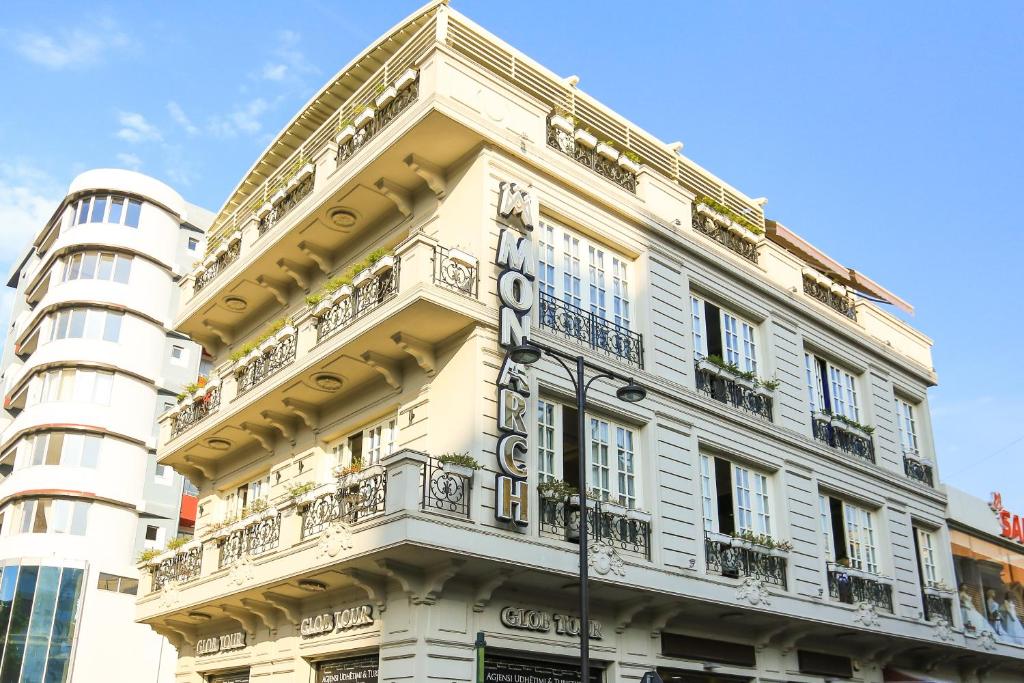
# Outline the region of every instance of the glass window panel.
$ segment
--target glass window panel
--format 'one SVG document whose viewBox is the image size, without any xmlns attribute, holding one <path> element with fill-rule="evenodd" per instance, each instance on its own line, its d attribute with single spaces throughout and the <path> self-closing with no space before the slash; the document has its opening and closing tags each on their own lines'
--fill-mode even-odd
<svg viewBox="0 0 1024 683">
<path fill-rule="evenodd" d="M 80 279 L 93 279 L 96 275 L 96 267 L 98 259 L 98 254 L 93 252 L 83 253 Z"/>
<path fill-rule="evenodd" d="M 39 566 L 22 566 L 18 577 L 2 668 L 0 672 L 0 681 L 18 681 L 20 673 L 31 614 Z"/>
<path fill-rule="evenodd" d="M 705 531 L 717 531 L 716 516 L 716 486 L 714 478 L 714 472 L 711 462 L 711 457 L 704 455 L 700 455 L 700 477 L 701 485 L 702 507 Z"/>
<path fill-rule="evenodd" d="M 79 402 L 93 402 L 96 372 L 91 370 L 78 370 L 72 383 L 73 387 L 72 396 L 72 400 Z"/>
<path fill-rule="evenodd" d="M 105 322 L 102 338 L 106 341 L 117 342 L 119 338 L 120 331 L 123 314 L 107 312 Z"/>
<path fill-rule="evenodd" d="M 68 332 L 70 315 L 70 311 L 67 310 L 59 311 L 54 328 L 54 334 L 52 335 L 54 339 L 62 339 L 66 337 Z"/>
<path fill-rule="evenodd" d="M 602 320 L 607 318 L 605 273 L 604 260 L 604 250 L 590 246 L 588 250 L 588 270 L 590 311 L 598 318 Z"/>
<path fill-rule="evenodd" d="M 70 534 L 75 535 L 83 536 L 86 534 L 88 513 L 90 507 L 89 503 L 81 501 L 75 501 L 73 504 L 73 510 L 70 523 Z"/>
<path fill-rule="evenodd" d="M 84 337 L 87 339 L 93 339 L 97 340 L 102 338 L 105 321 L 106 312 L 98 309 L 89 309 L 87 313 Z"/>
<path fill-rule="evenodd" d="M 704 341 L 705 327 L 704 329 L 703 314 L 704 312 L 703 301 L 695 297 L 690 296 L 693 341 L 695 356 L 702 359 L 706 354 L 706 347 Z"/>
<path fill-rule="evenodd" d="M 87 197 L 80 201 L 80 210 L 79 215 L 78 224 L 82 224 L 87 222 L 88 220 L 91 199 Z"/>
<path fill-rule="evenodd" d="M 102 405 L 109 405 L 112 393 L 113 373 L 107 372 L 95 372 L 95 384 L 92 399 L 93 401 Z"/>
<path fill-rule="evenodd" d="M 19 566 L 15 565 L 8 565 L 3 567 L 0 577 L 0 643 L 5 642 L 9 620 L 10 620 L 11 610 L 15 594 L 15 588 Z"/>
<path fill-rule="evenodd" d="M 634 434 L 632 430 L 621 427 L 616 427 L 616 436 L 618 479 L 618 502 L 628 508 L 634 508 L 636 504 L 636 495 L 634 449 Z"/>
<path fill-rule="evenodd" d="M 132 227 L 138 227 L 141 207 L 141 203 L 137 200 L 131 199 L 128 204 L 125 221 L 125 225 Z"/>
<path fill-rule="evenodd" d="M 34 436 L 33 445 L 33 449 L 32 456 L 30 461 L 31 465 L 41 465 L 44 461 L 47 443 L 47 434 L 38 434 Z"/>
<path fill-rule="evenodd" d="M 52 432 L 48 435 L 46 456 L 44 464 L 51 465 L 59 464 L 63 448 L 63 444 L 65 436 L 63 432 Z"/>
<path fill-rule="evenodd" d="M 99 255 L 97 275 L 97 279 L 106 280 L 110 280 L 112 276 L 114 264 L 115 256 L 114 254 L 104 253 Z"/>
<path fill-rule="evenodd" d="M 138 580 L 130 577 L 121 577 L 120 583 L 118 588 L 119 592 L 132 595 L 136 595 L 138 590 Z"/>
<path fill-rule="evenodd" d="M 118 590 L 119 576 L 100 572 L 97 584 L 97 589 L 116 592 Z"/>
<path fill-rule="evenodd" d="M 71 338 L 82 338 L 84 334 L 86 322 L 86 309 L 75 309 L 70 312 L 70 322 L 67 336 Z"/>
<path fill-rule="evenodd" d="M 118 256 L 116 260 L 116 264 L 113 278 L 115 282 L 126 284 L 129 282 L 132 260 L 133 259 L 122 256 Z"/>
<path fill-rule="evenodd" d="M 590 486 L 602 499 L 607 499 L 610 493 L 609 441 L 609 425 L 606 421 L 591 418 L 591 441 L 590 445 L 591 477 Z"/>
<path fill-rule="evenodd" d="M 81 459 L 80 463 L 82 467 L 96 468 L 98 465 L 99 456 L 102 443 L 102 437 L 91 435 L 85 435 L 83 441 Z"/>
<path fill-rule="evenodd" d="M 21 515 L 22 513 L 20 531 L 22 533 L 27 533 L 31 532 L 36 503 L 35 499 L 22 502 L 21 507 Z"/>
<path fill-rule="evenodd" d="M 70 280 L 74 280 L 80 278 L 82 259 L 82 254 L 75 254 L 70 257 L 68 264 L 67 274 L 65 279 Z"/>
<path fill-rule="evenodd" d="M 551 481 L 557 478 L 555 466 L 556 457 L 555 434 L 555 405 L 546 401 L 538 400 L 538 482 Z"/>
<path fill-rule="evenodd" d="M 44 683 L 64 683 L 68 670 L 68 664 L 71 651 L 71 638 L 74 632 L 77 619 L 79 597 L 83 575 L 83 570 L 75 568 L 63 568 L 52 634 L 48 661 Z"/>
<path fill-rule="evenodd" d="M 122 221 L 121 220 L 125 198 L 114 196 L 111 200 L 108 222 L 118 224 Z"/>
<path fill-rule="evenodd" d="M 55 610 L 59 579 L 61 571 L 59 567 L 44 567 L 39 568 L 38 576 L 21 678 L 22 683 L 35 683 L 43 679 L 50 634 Z"/>
<path fill-rule="evenodd" d="M 91 214 L 91 222 L 96 223 L 103 223 L 107 200 L 107 196 L 98 196 L 93 198 L 93 206 Z"/>
</svg>

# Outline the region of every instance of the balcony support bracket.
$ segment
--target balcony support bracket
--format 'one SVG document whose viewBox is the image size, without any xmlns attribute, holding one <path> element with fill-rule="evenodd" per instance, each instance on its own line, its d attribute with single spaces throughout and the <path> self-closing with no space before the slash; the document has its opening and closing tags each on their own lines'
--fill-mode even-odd
<svg viewBox="0 0 1024 683">
<path fill-rule="evenodd" d="M 436 373 L 435 356 L 433 345 L 416 338 L 406 333 L 398 332 L 391 337 L 395 344 L 403 351 L 407 353 L 414 358 L 419 366 L 425 371 L 428 376 L 432 376 Z"/>
<path fill-rule="evenodd" d="M 269 452 L 273 452 L 275 443 L 274 432 L 267 427 L 249 422 L 241 422 L 240 428 L 260 443 L 263 449 Z"/>
<path fill-rule="evenodd" d="M 289 288 L 287 282 L 283 281 L 279 281 L 261 274 L 256 278 L 256 282 L 263 288 L 271 293 L 280 305 L 286 305 L 288 301 L 288 292 Z"/>
<path fill-rule="evenodd" d="M 261 417 L 269 423 L 280 432 L 283 437 L 294 443 L 294 439 L 296 431 L 295 419 L 291 416 L 269 410 L 265 410 L 260 413 Z"/>
<path fill-rule="evenodd" d="M 674 605 L 661 608 L 654 613 L 651 623 L 651 629 L 650 634 L 651 638 L 660 638 L 662 630 L 666 627 L 669 622 L 684 611 L 685 607 L 681 605 Z"/>
<path fill-rule="evenodd" d="M 517 571 L 510 569 L 502 569 L 489 578 L 478 585 L 475 592 L 473 607 L 473 612 L 483 612 L 490 602 L 494 591 L 509 580 Z"/>
<path fill-rule="evenodd" d="M 282 612 L 287 620 L 294 625 L 298 625 L 302 618 L 301 601 L 297 599 L 271 592 L 266 592 L 262 594 L 266 601 Z"/>
<path fill-rule="evenodd" d="M 439 199 L 444 197 L 447 189 L 446 176 L 444 170 L 438 166 L 415 154 L 411 154 L 404 159 L 404 163 L 423 180 Z"/>
<path fill-rule="evenodd" d="M 650 602 L 650 598 L 643 598 L 630 601 L 624 604 L 621 608 L 617 610 L 615 617 L 615 629 L 616 633 L 621 634 L 625 632 L 638 614 L 649 606 Z"/>
<path fill-rule="evenodd" d="M 186 453 L 184 460 L 188 465 L 202 473 L 203 477 L 209 480 L 214 479 L 216 474 L 216 467 L 215 462 Z"/>
<path fill-rule="evenodd" d="M 234 336 L 228 331 L 212 323 L 208 320 L 204 319 L 202 322 L 203 326 L 211 332 L 226 345 L 230 345 L 234 339 Z"/>
<path fill-rule="evenodd" d="M 235 621 L 244 629 L 250 633 L 255 633 L 258 627 L 257 618 L 249 611 L 240 607 L 226 604 L 222 604 L 218 606 L 226 616 Z"/>
<path fill-rule="evenodd" d="M 378 613 L 384 612 L 386 608 L 387 590 L 387 578 L 357 569 L 345 569 L 340 572 L 352 580 L 354 584 L 365 592 L 368 599 L 374 603 L 377 609 Z"/>
<path fill-rule="evenodd" d="M 383 377 L 389 386 L 397 390 L 401 389 L 402 383 L 402 371 L 400 363 L 382 354 L 372 351 L 368 351 L 361 354 L 360 358 L 366 364 L 379 372 Z"/>
<path fill-rule="evenodd" d="M 465 561 L 461 559 L 449 559 L 429 569 L 425 570 L 392 560 L 383 559 L 377 561 L 377 565 L 400 584 L 413 603 L 431 605 L 435 603 L 448 580 L 454 576 Z"/>
<path fill-rule="evenodd" d="M 312 429 L 317 429 L 319 425 L 319 411 L 315 405 L 290 397 L 286 397 L 282 399 L 282 403 L 297 416 L 301 419 L 307 428 Z"/>
<path fill-rule="evenodd" d="M 385 178 L 380 178 L 375 184 L 376 189 L 383 195 L 392 201 L 403 216 L 408 218 L 412 213 L 412 196 L 410 192 L 403 187 Z"/>
<path fill-rule="evenodd" d="M 289 259 L 283 258 L 279 258 L 276 263 L 279 269 L 292 279 L 296 283 L 300 289 L 306 290 L 309 285 L 309 279 L 307 269 L 301 265 Z"/>
<path fill-rule="evenodd" d="M 299 249 L 316 264 L 316 265 L 324 275 L 328 275 L 333 271 L 334 260 L 328 250 L 321 246 L 312 244 L 306 241 L 303 241 L 298 244 Z"/>
<path fill-rule="evenodd" d="M 276 607 L 270 604 L 249 598 L 243 598 L 241 601 L 244 607 L 258 616 L 265 626 L 272 631 L 276 630 L 279 611 Z"/>
</svg>

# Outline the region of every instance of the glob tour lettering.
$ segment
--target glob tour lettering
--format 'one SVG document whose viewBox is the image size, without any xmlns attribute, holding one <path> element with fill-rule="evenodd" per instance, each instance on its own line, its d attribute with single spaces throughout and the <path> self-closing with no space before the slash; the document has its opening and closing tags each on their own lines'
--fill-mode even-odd
<svg viewBox="0 0 1024 683">
<path fill-rule="evenodd" d="M 334 631 L 343 631 L 374 623 L 373 609 L 370 604 L 332 612 L 327 612 L 311 617 L 304 618 L 300 623 L 300 634 L 304 637 L 310 637 Z"/>
<path fill-rule="evenodd" d="M 243 648 L 245 647 L 245 632 L 235 632 L 229 634 L 201 639 L 196 642 L 195 649 L 195 653 L 197 656 L 213 654 L 220 652 Z"/>
<path fill-rule="evenodd" d="M 500 613 L 501 624 L 509 628 L 544 633 L 553 632 L 557 634 L 579 637 L 580 631 L 580 619 L 575 616 L 533 609 L 510 606 L 505 606 Z M 591 619 L 589 623 L 590 639 L 598 640 L 602 638 L 602 627 L 600 622 Z"/>
</svg>

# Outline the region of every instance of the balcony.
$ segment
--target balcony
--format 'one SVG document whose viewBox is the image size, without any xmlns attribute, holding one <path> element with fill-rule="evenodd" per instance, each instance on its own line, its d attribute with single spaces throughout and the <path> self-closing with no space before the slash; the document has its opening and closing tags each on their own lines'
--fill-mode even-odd
<svg viewBox="0 0 1024 683">
<path fill-rule="evenodd" d="M 255 521 L 247 523 L 242 528 L 228 529 L 227 533 L 220 537 L 217 542 L 219 547 L 219 568 L 228 567 L 246 557 L 255 557 L 263 554 L 278 547 L 281 539 L 281 514 L 275 511 Z"/>
<path fill-rule="evenodd" d="M 305 539 L 319 534 L 331 524 L 339 521 L 349 525 L 353 525 L 384 512 L 387 492 L 387 477 L 384 468 L 378 465 L 358 473 L 342 478 L 311 500 L 299 504 L 299 509 L 302 517 L 301 538 Z"/>
<path fill-rule="evenodd" d="M 467 253 L 457 249 L 449 249 L 437 244 L 434 252 L 433 265 L 434 263 L 433 279 L 434 283 L 472 298 L 478 298 L 478 263 L 476 258 Z"/>
<path fill-rule="evenodd" d="M 377 308 L 394 297 L 399 290 L 399 281 L 400 259 L 396 257 L 389 267 L 377 270 L 373 272 L 367 271 L 366 280 L 339 289 L 337 297 L 330 301 L 321 303 L 318 307 L 316 317 L 317 344 L 319 344 L 364 315 Z"/>
<path fill-rule="evenodd" d="M 472 488 L 472 476 L 458 473 L 447 468 L 435 458 L 430 458 L 422 465 L 420 480 L 422 495 L 421 509 L 429 511 L 436 511 L 467 518 L 470 516 L 470 495 Z"/>
<path fill-rule="evenodd" d="M 217 384 L 209 387 L 200 397 L 187 396 L 184 400 L 184 404 L 178 407 L 172 416 L 170 426 L 171 438 L 177 437 L 215 412 L 219 408 L 221 400 L 221 387 Z"/>
<path fill-rule="evenodd" d="M 874 463 L 875 459 L 872 436 L 858 428 L 841 421 L 836 416 L 823 413 L 816 413 L 812 419 L 813 436 L 817 440 L 833 448 L 868 461 Z"/>
<path fill-rule="evenodd" d="M 649 514 L 638 511 L 625 509 L 621 506 L 597 501 L 588 501 L 587 520 L 588 540 L 596 544 L 606 544 L 625 554 L 649 560 L 651 556 L 651 524 Z M 542 536 L 561 538 L 574 543 L 579 543 L 579 505 L 573 505 L 569 500 L 546 497 L 542 495 L 539 499 L 539 528 Z"/>
<path fill-rule="evenodd" d="M 691 224 L 695 231 L 717 242 L 743 258 L 755 264 L 758 263 L 757 236 L 745 228 L 740 226 L 728 217 L 714 210 L 706 204 L 696 203 L 691 207 Z"/>
<path fill-rule="evenodd" d="M 771 548 L 722 534 L 705 531 L 705 563 L 707 572 L 717 574 L 730 578 L 755 578 L 766 584 L 787 588 L 787 559 L 783 550 Z"/>
<path fill-rule="evenodd" d="M 203 549 L 201 544 L 178 551 L 169 557 L 161 558 L 152 570 L 152 590 L 157 591 L 170 584 L 182 584 L 196 578 L 200 575 L 203 555 Z"/>
<path fill-rule="evenodd" d="M 295 360 L 297 348 L 297 338 L 293 327 L 287 335 L 269 340 L 270 345 L 264 349 L 254 351 L 255 357 L 245 363 L 236 371 L 237 395 L 242 395 L 260 384 Z"/>
<path fill-rule="evenodd" d="M 419 81 L 418 72 L 410 70 L 401 75 L 395 83 L 384 91 L 392 97 L 389 101 L 376 107 L 366 107 L 354 116 L 352 121 L 343 126 L 335 138 L 338 144 L 336 162 L 339 167 L 366 145 L 397 118 L 417 100 L 419 93 Z M 382 100 L 379 96 L 374 105 Z"/>
<path fill-rule="evenodd" d="M 719 367 L 702 359 L 696 359 L 695 364 L 696 387 L 697 391 L 715 400 L 743 411 L 751 415 L 772 422 L 773 406 L 772 396 L 765 390 L 742 378 L 738 377 Z"/>
<path fill-rule="evenodd" d="M 925 619 L 930 622 L 934 622 L 942 620 L 949 624 L 953 624 L 953 608 L 952 591 L 938 589 L 927 586 L 923 588 L 923 602 Z"/>
<path fill-rule="evenodd" d="M 598 144 L 596 138 L 582 130 L 574 132 L 570 126 L 560 124 L 568 120 L 558 116 L 554 116 L 548 119 L 547 130 L 547 145 L 558 151 L 626 190 L 635 194 L 637 182 L 636 164 L 604 143 Z"/>
<path fill-rule="evenodd" d="M 193 285 L 193 295 L 199 292 L 205 287 L 230 265 L 239 259 L 241 252 L 241 232 L 236 232 L 225 240 L 213 250 L 203 263 L 201 270 L 196 273 Z"/>
<path fill-rule="evenodd" d="M 258 220 L 257 229 L 258 235 L 262 236 L 272 229 L 297 205 L 306 197 L 312 193 L 315 180 L 315 168 L 312 163 L 300 166 L 288 181 L 279 189 L 258 209 L 256 215 Z"/>
<path fill-rule="evenodd" d="M 903 457 L 904 471 L 907 477 L 915 481 L 925 484 L 930 487 L 934 487 L 933 467 L 914 453 L 904 453 Z"/>
<path fill-rule="evenodd" d="M 808 295 L 850 319 L 856 321 L 857 317 L 855 300 L 846 294 L 846 289 L 840 285 L 827 283 L 813 273 L 804 272 L 803 277 L 803 292 Z"/>
<path fill-rule="evenodd" d="M 541 291 L 539 302 L 539 325 L 569 338 L 596 351 L 601 351 L 643 370 L 643 340 L 642 335 L 592 312 L 588 312 L 577 306 L 560 300 L 549 294 Z"/>
<path fill-rule="evenodd" d="M 830 597 L 834 600 L 848 604 L 868 603 L 879 609 L 889 613 L 893 613 L 893 606 L 892 585 L 878 576 L 858 570 L 829 563 L 828 572 L 828 587 Z"/>
</svg>

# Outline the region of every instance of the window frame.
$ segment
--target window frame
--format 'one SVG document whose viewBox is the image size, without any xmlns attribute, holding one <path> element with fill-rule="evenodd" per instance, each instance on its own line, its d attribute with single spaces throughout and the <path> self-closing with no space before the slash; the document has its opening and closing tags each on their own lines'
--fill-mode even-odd
<svg viewBox="0 0 1024 683">
<path fill-rule="evenodd" d="M 143 201 L 125 194 L 97 192 L 79 197 L 72 205 L 72 211 L 71 226 L 104 224 L 109 225 L 119 225 L 138 229 L 140 220 Z M 96 207 L 102 203 L 100 215 L 96 216 Z M 131 215 L 133 223 L 128 220 Z"/>
<path fill-rule="evenodd" d="M 863 407 L 861 401 L 860 375 L 844 366 L 835 364 L 830 360 L 805 349 L 804 356 L 805 380 L 807 384 L 809 405 L 812 413 L 825 412 L 845 417 L 858 423 L 862 422 Z M 821 373 L 824 365 L 825 375 Z"/>
<path fill-rule="evenodd" d="M 895 396 L 897 429 L 899 441 L 903 454 L 920 458 L 921 452 L 921 438 L 918 432 L 919 421 L 915 415 L 917 405 L 899 396 Z"/>
<path fill-rule="evenodd" d="M 882 527 L 881 516 L 876 509 L 869 509 L 840 496 L 819 493 L 819 513 L 823 526 L 822 532 L 827 544 L 826 560 L 836 563 L 840 560 L 835 557 L 835 540 L 833 531 L 836 527 L 832 509 L 832 501 L 836 502 L 842 514 L 841 526 L 844 536 L 845 557 L 849 562 L 849 568 L 876 576 L 885 578 L 883 573 L 885 565 L 882 560 L 880 536 Z M 824 524 L 827 522 L 828 533 L 824 532 Z M 824 504 L 828 509 L 822 509 Z"/>
<path fill-rule="evenodd" d="M 695 293 L 689 292 L 690 308 L 691 338 L 694 349 L 694 356 L 697 360 L 705 358 L 710 354 L 709 347 L 712 331 L 708 329 L 709 305 L 717 310 L 718 344 L 721 348 L 721 358 L 727 363 L 734 363 L 743 372 L 763 373 L 763 362 L 761 358 L 760 329 L 758 324 L 728 308 Z"/>
<path fill-rule="evenodd" d="M 718 455 L 700 453 L 698 463 L 698 478 L 700 486 L 702 525 L 705 532 L 722 533 L 719 515 L 718 478 L 715 461 L 728 462 L 730 480 L 728 489 L 731 497 L 734 534 L 750 533 L 778 540 L 774 509 L 775 505 L 774 474 Z M 741 500 L 740 491 L 745 493 L 746 501 Z M 751 524 L 746 524 L 747 518 Z"/>
</svg>

